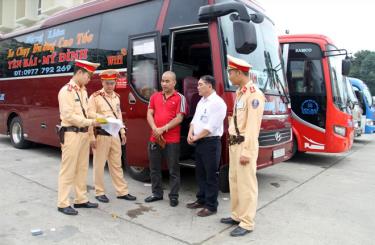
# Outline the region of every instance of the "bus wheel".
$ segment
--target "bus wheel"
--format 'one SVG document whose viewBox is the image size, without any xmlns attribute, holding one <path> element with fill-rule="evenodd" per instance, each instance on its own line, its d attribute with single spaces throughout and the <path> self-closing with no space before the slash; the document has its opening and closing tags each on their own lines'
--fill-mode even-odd
<svg viewBox="0 0 375 245">
<path fill-rule="evenodd" d="M 229 177 L 228 179 L 229 171 L 229 165 L 225 165 L 220 167 L 219 176 L 219 187 L 220 191 L 224 193 L 228 193 L 229 191 Z"/>
<path fill-rule="evenodd" d="M 147 182 L 150 181 L 150 172 L 149 168 L 132 166 L 126 165 L 126 170 L 133 179 L 143 182 Z"/>
<path fill-rule="evenodd" d="M 20 118 L 18 117 L 16 117 L 12 119 L 10 125 L 10 138 L 12 145 L 16 148 L 23 149 L 27 148 L 31 146 L 31 142 L 26 140 L 24 136 L 24 132 L 22 122 Z"/>
<path fill-rule="evenodd" d="M 294 136 L 293 139 L 293 141 L 292 154 L 291 158 L 295 157 L 298 151 L 298 143 L 295 136 L 293 135 Z"/>
</svg>

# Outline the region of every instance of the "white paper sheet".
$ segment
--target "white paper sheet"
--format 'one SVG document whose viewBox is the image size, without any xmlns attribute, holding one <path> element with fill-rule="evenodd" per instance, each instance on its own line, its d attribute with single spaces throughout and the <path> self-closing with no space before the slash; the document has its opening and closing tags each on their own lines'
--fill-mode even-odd
<svg viewBox="0 0 375 245">
<path fill-rule="evenodd" d="M 105 124 L 100 125 L 102 126 L 100 127 L 110 134 L 115 137 L 119 137 L 119 133 L 120 129 L 124 127 L 123 122 L 121 120 L 113 118 L 107 118 L 105 119 L 109 122 Z"/>
</svg>

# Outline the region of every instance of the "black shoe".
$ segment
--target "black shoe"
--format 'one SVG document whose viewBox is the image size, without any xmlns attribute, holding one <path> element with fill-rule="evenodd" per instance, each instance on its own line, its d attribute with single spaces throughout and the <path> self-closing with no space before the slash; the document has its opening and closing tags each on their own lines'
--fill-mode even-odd
<svg viewBox="0 0 375 245">
<path fill-rule="evenodd" d="M 105 196 L 107 195 L 102 195 L 94 197 L 100 202 L 107 203 L 109 202 L 109 199 Z"/>
<path fill-rule="evenodd" d="M 131 195 L 132 194 L 126 194 L 128 195 L 118 196 L 116 197 L 119 199 L 124 199 L 130 201 L 135 201 L 136 199 L 136 197 Z"/>
<path fill-rule="evenodd" d="M 230 235 L 234 237 L 243 236 L 247 234 L 248 233 L 252 232 L 252 230 L 247 230 L 239 226 L 238 226 L 233 230 L 231 231 Z"/>
<path fill-rule="evenodd" d="M 152 202 L 156 201 L 163 200 L 163 197 L 159 197 L 151 195 L 151 196 L 148 197 L 143 201 L 148 202 Z"/>
<path fill-rule="evenodd" d="M 177 198 L 171 198 L 170 201 L 170 206 L 172 207 L 176 207 L 177 206 L 179 202 Z"/>
<path fill-rule="evenodd" d="M 58 211 L 63 213 L 67 215 L 77 215 L 78 213 L 79 212 L 70 206 L 69 206 L 64 208 L 60 208 L 58 207 L 57 209 Z"/>
<path fill-rule="evenodd" d="M 78 204 L 74 204 L 74 208 L 98 208 L 99 204 L 98 206 L 98 203 L 92 203 L 88 201 L 89 202 Z"/>
<path fill-rule="evenodd" d="M 241 222 L 239 222 L 235 220 L 230 217 L 226 218 L 223 218 L 219 221 L 222 223 L 232 225 L 237 225 Z"/>
</svg>

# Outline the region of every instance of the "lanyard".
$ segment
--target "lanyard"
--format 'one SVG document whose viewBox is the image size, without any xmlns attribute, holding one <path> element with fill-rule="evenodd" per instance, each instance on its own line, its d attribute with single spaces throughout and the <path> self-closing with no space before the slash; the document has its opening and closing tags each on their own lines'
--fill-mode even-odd
<svg viewBox="0 0 375 245">
<path fill-rule="evenodd" d="M 87 119 L 87 116 L 82 104 L 82 102 L 79 95 L 77 91 L 76 92 L 76 96 L 77 94 L 80 104 L 81 108 L 85 118 Z"/>
<path fill-rule="evenodd" d="M 105 97 L 106 96 L 102 95 L 103 98 L 106 102 L 110 108 L 112 112 L 116 119 L 118 119 L 118 118 L 113 109 L 113 108 L 109 102 Z"/>
</svg>

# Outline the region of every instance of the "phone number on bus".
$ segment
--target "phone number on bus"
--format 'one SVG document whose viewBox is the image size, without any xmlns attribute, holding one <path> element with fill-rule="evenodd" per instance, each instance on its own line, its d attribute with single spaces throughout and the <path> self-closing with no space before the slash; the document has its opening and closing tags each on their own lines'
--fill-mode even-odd
<svg viewBox="0 0 375 245">
<path fill-rule="evenodd" d="M 70 65 L 63 65 L 65 66 L 60 66 L 52 67 L 54 66 L 49 67 L 45 67 L 29 69 L 19 70 L 14 71 L 13 74 L 15 77 L 18 76 L 28 76 L 32 75 L 49 74 L 58 73 L 69 72 L 72 68 L 72 66 Z"/>
</svg>

